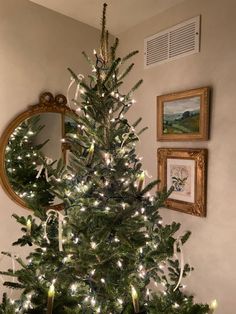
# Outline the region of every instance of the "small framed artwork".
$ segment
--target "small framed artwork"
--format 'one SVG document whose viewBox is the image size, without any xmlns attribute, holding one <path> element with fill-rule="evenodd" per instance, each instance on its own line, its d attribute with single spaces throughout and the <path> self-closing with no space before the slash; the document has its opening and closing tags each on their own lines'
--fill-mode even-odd
<svg viewBox="0 0 236 314">
<path fill-rule="evenodd" d="M 208 86 L 202 88 L 194 89 L 186 91 L 163 95 L 157 97 L 157 140 L 162 141 L 185 141 L 208 140 L 209 136 L 209 94 L 210 90 Z"/>
<path fill-rule="evenodd" d="M 160 179 L 160 183 L 158 187 L 159 191 L 172 188 L 173 190 L 168 199 L 166 200 L 165 205 L 167 208 L 202 217 L 206 216 L 206 190 L 207 168 L 207 149 L 183 149 L 161 148 L 157 151 L 158 169 L 158 178 Z"/>
</svg>

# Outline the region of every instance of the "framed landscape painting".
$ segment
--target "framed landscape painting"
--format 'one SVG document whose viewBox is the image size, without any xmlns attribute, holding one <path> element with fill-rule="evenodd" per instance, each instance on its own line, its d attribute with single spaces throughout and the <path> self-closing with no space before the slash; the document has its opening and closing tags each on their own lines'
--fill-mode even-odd
<svg viewBox="0 0 236 314">
<path fill-rule="evenodd" d="M 160 148 L 157 153 L 158 163 L 158 178 L 161 180 L 158 188 L 161 191 L 166 189 L 170 191 L 171 187 L 173 190 L 168 199 L 166 200 L 165 205 L 168 208 L 180 211 L 186 213 L 202 217 L 206 216 L 206 182 L 207 160 L 207 149 L 180 149 Z"/>
<path fill-rule="evenodd" d="M 207 87 L 180 92 L 158 96 L 157 99 L 157 139 L 160 141 L 183 141 L 204 140 L 208 140 L 209 134 L 209 88 Z"/>
</svg>

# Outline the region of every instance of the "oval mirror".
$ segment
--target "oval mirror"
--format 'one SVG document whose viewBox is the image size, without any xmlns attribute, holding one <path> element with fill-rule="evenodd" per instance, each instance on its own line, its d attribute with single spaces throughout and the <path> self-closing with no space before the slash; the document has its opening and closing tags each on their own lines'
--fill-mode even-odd
<svg viewBox="0 0 236 314">
<path fill-rule="evenodd" d="M 66 135 L 68 127 L 76 125 L 76 113 L 66 105 L 67 101 L 65 96 L 60 94 L 54 98 L 51 93 L 47 92 L 39 96 L 39 104 L 31 106 L 25 111 L 20 114 L 13 120 L 12 120 L 3 133 L 0 140 L 0 175 L 2 187 L 11 199 L 24 208 L 28 208 L 27 204 L 39 204 L 44 207 L 53 207 L 60 210 L 62 206 L 59 201 L 50 190 L 50 185 L 48 181 L 48 174 L 44 163 L 53 166 L 61 158 L 66 162 L 67 152 L 69 148 L 62 140 Z"/>
</svg>

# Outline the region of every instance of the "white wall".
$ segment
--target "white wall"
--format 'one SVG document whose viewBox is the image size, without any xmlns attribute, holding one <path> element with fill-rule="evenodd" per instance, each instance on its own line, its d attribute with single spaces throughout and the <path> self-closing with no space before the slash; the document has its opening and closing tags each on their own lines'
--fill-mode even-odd
<svg viewBox="0 0 236 314">
<path fill-rule="evenodd" d="M 156 152 L 158 147 L 201 147 L 209 149 L 208 181 L 208 188 L 207 192 L 208 200 L 207 218 L 199 218 L 163 208 L 161 212 L 166 221 L 177 221 L 182 223 L 183 230 L 192 230 L 192 236 L 185 248 L 186 260 L 191 262 L 195 269 L 190 278 L 188 284 L 189 291 L 196 293 L 197 300 L 207 302 L 215 298 L 219 301 L 219 308 L 216 312 L 220 314 L 235 314 L 236 302 L 235 294 L 236 288 L 236 248 L 235 244 L 236 234 L 236 194 L 235 190 L 236 166 L 235 160 L 236 152 L 235 138 L 236 134 L 236 44 L 235 36 L 236 22 L 236 0 L 187 0 L 181 4 L 131 29 L 120 36 L 120 51 L 122 55 L 132 50 L 138 49 L 141 53 L 133 59 L 137 67 L 129 76 L 127 86 L 131 86 L 140 78 L 144 78 L 144 83 L 136 94 L 137 103 L 129 114 L 133 121 L 139 116 L 143 117 L 142 127 L 148 125 L 149 129 L 142 137 L 137 149 L 144 158 L 144 167 L 156 178 Z M 180 91 L 202 86 L 211 86 L 213 90 L 211 105 L 211 139 L 207 142 L 168 142 L 164 143 L 156 142 L 156 96 L 171 92 Z M 202 16 L 201 53 L 154 67 L 148 70 L 144 70 L 143 59 L 143 46 L 144 38 L 199 14 Z"/>
<path fill-rule="evenodd" d="M 87 73 L 88 69 L 87 63 L 81 53 L 84 50 L 92 54 L 93 49 L 97 47 L 99 42 L 99 31 L 89 26 L 34 4 L 25 0 L 0 0 L 0 104 L 1 108 L 0 121 L 0 134 L 9 122 L 29 105 L 37 103 L 39 94 L 44 91 L 50 91 L 53 93 L 65 93 L 69 82 L 70 77 L 66 67 L 70 67 L 79 73 Z M 20 234 L 18 224 L 10 217 L 14 213 L 27 215 L 29 212 L 21 208 L 11 201 L 0 187 L 0 251 L 7 251 L 12 250 L 11 243 L 17 239 Z M 5 258 L 0 263 L 0 269 L 2 270 L 11 265 L 11 262 Z M 19 251 L 22 255 L 22 249 L 14 248 L 14 251 Z M 3 287 L 0 283 L 0 293 Z M 94 13 L 98 19 L 97 12 Z"/>
</svg>

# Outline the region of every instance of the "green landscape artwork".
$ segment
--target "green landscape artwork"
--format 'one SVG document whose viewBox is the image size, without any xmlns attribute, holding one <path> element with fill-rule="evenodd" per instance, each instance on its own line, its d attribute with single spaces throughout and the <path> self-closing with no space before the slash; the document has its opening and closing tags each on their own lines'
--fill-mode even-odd
<svg viewBox="0 0 236 314">
<path fill-rule="evenodd" d="M 196 96 L 192 97 L 186 98 L 170 101 L 163 102 L 163 134 L 179 134 L 194 133 L 198 133 L 200 129 L 200 106 L 201 100 L 200 96 Z"/>
</svg>

